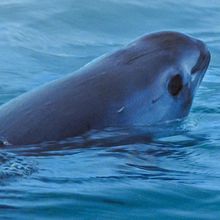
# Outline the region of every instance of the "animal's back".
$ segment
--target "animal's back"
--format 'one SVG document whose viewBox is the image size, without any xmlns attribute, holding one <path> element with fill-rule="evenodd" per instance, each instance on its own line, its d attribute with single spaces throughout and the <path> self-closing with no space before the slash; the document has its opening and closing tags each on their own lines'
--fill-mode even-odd
<svg viewBox="0 0 220 220">
<path fill-rule="evenodd" d="M 0 136 L 11 142 L 18 144 L 29 143 L 36 143 L 41 142 L 44 140 L 58 140 L 69 136 L 73 136 L 86 131 L 89 127 L 89 118 L 92 111 L 99 106 L 94 104 L 96 94 L 94 89 L 90 88 L 92 84 L 88 79 L 84 80 L 83 74 L 75 77 L 68 77 L 62 80 L 58 80 L 40 88 L 25 94 L 3 105 L 0 110 Z M 90 89 L 93 90 L 91 93 Z"/>
<path fill-rule="evenodd" d="M 0 108 L 0 137 L 2 137 L 12 144 L 31 144 L 38 143 L 49 140 L 59 140 L 84 133 L 89 130 L 102 128 L 111 124 L 117 116 L 117 110 L 121 106 L 113 105 L 114 110 L 109 114 L 111 103 L 116 103 L 123 98 L 124 92 L 127 88 L 126 84 L 121 84 L 117 77 L 119 73 L 117 68 L 114 72 L 110 61 L 106 63 L 104 58 L 97 64 L 93 63 L 70 75 L 61 79 L 55 81 L 22 95 L 7 103 Z"/>
</svg>

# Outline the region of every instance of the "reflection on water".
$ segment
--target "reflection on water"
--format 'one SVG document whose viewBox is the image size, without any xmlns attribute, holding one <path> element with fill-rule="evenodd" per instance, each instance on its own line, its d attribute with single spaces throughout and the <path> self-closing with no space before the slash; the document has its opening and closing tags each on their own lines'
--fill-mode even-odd
<svg viewBox="0 0 220 220">
<path fill-rule="evenodd" d="M 0 0 L 0 105 L 13 98 L 40 85 L 74 71 L 94 58 L 118 48 L 145 33 L 162 30 L 173 30 L 183 32 L 194 36 L 206 42 L 212 54 L 212 59 L 210 67 L 196 95 L 190 115 L 184 122 L 157 126 L 149 128 L 109 129 L 102 131 L 93 131 L 81 137 L 71 138 L 57 143 L 53 142 L 29 146 L 8 146 L 0 148 L 0 219 L 142 219 L 220 219 L 220 164 L 219 137 L 220 125 L 219 84 L 220 30 L 218 25 L 220 6 L 216 1 L 194 0 L 187 3 L 183 0 L 177 1 L 168 0 L 162 1 L 124 0 L 120 1 L 110 0 L 99 0 L 92 2 L 88 0 L 79 1 L 67 0 L 62 1 L 10 0 Z M 1 138 L 3 142 L 8 141 Z"/>
</svg>

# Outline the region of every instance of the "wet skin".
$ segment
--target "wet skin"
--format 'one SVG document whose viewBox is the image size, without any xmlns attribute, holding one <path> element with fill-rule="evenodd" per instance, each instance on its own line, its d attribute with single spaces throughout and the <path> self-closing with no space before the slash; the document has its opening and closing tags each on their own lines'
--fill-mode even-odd
<svg viewBox="0 0 220 220">
<path fill-rule="evenodd" d="M 159 32 L 143 36 L 132 42 L 126 46 L 112 53 L 103 56 L 95 60 L 73 73 L 69 75 L 22 95 L 0 107 L 0 137 L 2 137 L 10 143 L 16 145 L 31 144 L 54 140 L 61 140 L 65 138 L 80 135 L 92 129 L 102 129 L 108 127 L 121 127 L 139 125 L 149 125 L 179 118 L 185 117 L 189 112 L 196 90 L 200 84 L 208 67 L 210 59 L 210 54 L 205 44 L 201 41 L 180 33 L 174 32 Z"/>
</svg>

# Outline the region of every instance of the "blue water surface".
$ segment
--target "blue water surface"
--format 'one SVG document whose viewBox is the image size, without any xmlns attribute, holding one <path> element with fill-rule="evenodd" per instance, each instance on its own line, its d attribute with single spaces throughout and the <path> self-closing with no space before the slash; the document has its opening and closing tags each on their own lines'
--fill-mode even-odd
<svg viewBox="0 0 220 220">
<path fill-rule="evenodd" d="M 211 63 L 206 75 L 197 93 L 188 119 L 176 128 L 176 133 L 158 138 L 150 142 L 142 138 L 136 138 L 125 141 L 121 140 L 126 131 L 111 132 L 106 130 L 99 134 L 95 133 L 86 138 L 81 137 L 66 141 L 39 146 L 12 148 L 0 148 L 0 219 L 46 219 L 201 219 L 220 220 L 220 88 L 220 2 L 216 0 L 177 0 L 94 0 L 0 0 L 0 105 L 13 98 L 38 86 L 72 72 L 98 56 L 116 49 L 143 34 L 155 31 L 166 30 L 180 31 L 200 39 L 207 43 L 212 55 Z"/>
</svg>

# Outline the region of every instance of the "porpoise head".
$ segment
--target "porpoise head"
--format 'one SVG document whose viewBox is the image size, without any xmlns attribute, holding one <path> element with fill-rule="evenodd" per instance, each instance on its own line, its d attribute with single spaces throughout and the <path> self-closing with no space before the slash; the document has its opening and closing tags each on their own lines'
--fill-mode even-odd
<svg viewBox="0 0 220 220">
<path fill-rule="evenodd" d="M 120 51 L 118 53 L 117 66 L 122 65 L 127 70 L 125 80 L 132 88 L 134 92 L 123 104 L 123 109 L 121 109 L 121 123 L 125 122 L 131 124 L 136 124 L 151 125 L 163 121 L 172 120 L 185 117 L 189 112 L 196 90 L 200 84 L 208 67 L 210 60 L 210 53 L 205 44 L 201 41 L 183 34 L 175 32 L 159 32 L 144 36 L 131 43 Z"/>
</svg>

